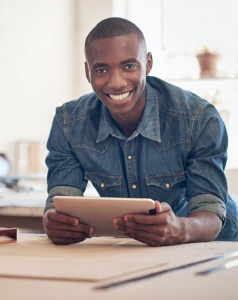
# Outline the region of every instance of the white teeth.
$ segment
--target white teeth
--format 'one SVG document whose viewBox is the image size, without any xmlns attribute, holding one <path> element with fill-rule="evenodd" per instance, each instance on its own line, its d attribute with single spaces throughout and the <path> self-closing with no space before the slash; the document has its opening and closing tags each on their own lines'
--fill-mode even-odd
<svg viewBox="0 0 238 300">
<path fill-rule="evenodd" d="M 121 94 L 117 95 L 113 94 L 109 94 L 110 98 L 116 101 L 124 100 L 125 99 L 129 96 L 130 92 L 128 92 Z"/>
</svg>

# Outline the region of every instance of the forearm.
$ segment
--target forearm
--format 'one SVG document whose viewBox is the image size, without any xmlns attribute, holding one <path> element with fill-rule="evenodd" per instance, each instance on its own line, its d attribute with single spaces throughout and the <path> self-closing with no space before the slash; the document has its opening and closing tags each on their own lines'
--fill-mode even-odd
<svg viewBox="0 0 238 300">
<path fill-rule="evenodd" d="M 186 243 L 193 242 L 202 242 L 211 241 L 215 239 L 218 235 L 220 231 L 222 226 L 222 222 L 220 218 L 214 213 L 210 211 L 206 210 L 201 210 L 203 211 L 198 211 L 191 214 L 186 218 L 180 218 L 182 223 L 184 224 L 180 227 L 182 227 L 184 231 L 181 236 L 185 241 Z"/>
</svg>

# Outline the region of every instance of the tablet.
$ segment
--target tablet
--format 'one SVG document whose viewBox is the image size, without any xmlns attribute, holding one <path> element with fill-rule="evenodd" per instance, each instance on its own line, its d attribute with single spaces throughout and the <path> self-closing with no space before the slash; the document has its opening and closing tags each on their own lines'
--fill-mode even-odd
<svg viewBox="0 0 238 300">
<path fill-rule="evenodd" d="M 156 213 L 154 201 L 152 199 L 134 198 L 120 198 L 98 197 L 60 196 L 55 196 L 53 199 L 54 205 L 57 211 L 77 218 L 80 223 L 86 224 L 94 228 L 93 236 L 102 236 L 125 237 L 120 231 L 115 229 L 112 222 L 115 217 L 123 217 L 127 214 L 132 213 L 141 214 L 145 214 L 147 215 Z"/>
</svg>

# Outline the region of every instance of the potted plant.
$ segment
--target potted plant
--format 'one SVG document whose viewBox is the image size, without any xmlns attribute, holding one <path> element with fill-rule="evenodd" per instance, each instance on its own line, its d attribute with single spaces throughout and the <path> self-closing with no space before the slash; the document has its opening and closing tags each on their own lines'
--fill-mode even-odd
<svg viewBox="0 0 238 300">
<path fill-rule="evenodd" d="M 217 76 L 217 64 L 219 60 L 220 56 L 219 53 L 212 52 L 207 46 L 204 46 L 202 53 L 196 55 L 200 66 L 200 75 L 203 79 L 205 77 L 216 78 Z"/>
</svg>

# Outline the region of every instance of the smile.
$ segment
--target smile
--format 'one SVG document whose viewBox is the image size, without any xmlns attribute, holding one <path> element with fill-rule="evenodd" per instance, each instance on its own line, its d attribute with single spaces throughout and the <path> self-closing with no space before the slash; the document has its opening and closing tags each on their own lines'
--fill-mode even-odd
<svg viewBox="0 0 238 300">
<path fill-rule="evenodd" d="M 112 100 L 116 101 L 120 101 L 124 100 L 129 97 L 129 96 L 131 92 L 130 90 L 130 92 L 126 92 L 121 94 L 108 94 L 108 95 Z"/>
</svg>

